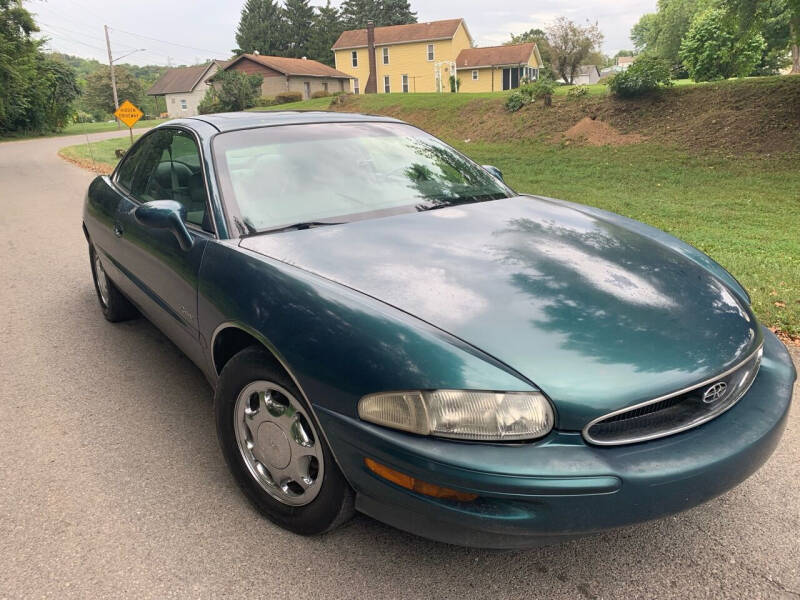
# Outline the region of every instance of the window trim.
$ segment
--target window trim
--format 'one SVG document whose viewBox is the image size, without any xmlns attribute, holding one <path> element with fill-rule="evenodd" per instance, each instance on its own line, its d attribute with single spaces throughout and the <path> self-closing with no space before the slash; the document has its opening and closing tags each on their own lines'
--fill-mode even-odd
<svg viewBox="0 0 800 600">
<path fill-rule="evenodd" d="M 473 70 L 472 71 L 472 80 L 474 81 L 478 81 L 479 79 L 479 70 L 475 69 Z"/>
<path fill-rule="evenodd" d="M 353 80 L 353 91 L 354 95 L 360 95 L 359 78 L 355 77 L 354 77 Z"/>
<path fill-rule="evenodd" d="M 409 93 L 409 75 L 407 74 L 402 74 L 401 77 L 401 89 L 403 93 Z"/>
<path fill-rule="evenodd" d="M 382 49 L 382 64 L 385 65 L 389 65 L 389 47 L 385 45 Z"/>
<path fill-rule="evenodd" d="M 435 60 L 435 47 L 433 43 L 429 43 L 428 45 L 427 43 L 427 62 L 431 62 Z"/>
<path fill-rule="evenodd" d="M 384 93 L 391 93 L 390 75 L 384 75 L 383 79 L 384 81 Z"/>
<path fill-rule="evenodd" d="M 205 156 L 199 134 L 190 128 L 178 125 L 170 125 L 154 128 L 142 135 L 126 153 L 125 157 L 119 162 L 107 178 L 117 192 L 123 195 L 138 206 L 145 204 L 118 182 L 119 169 L 131 151 L 156 132 L 167 130 L 177 130 L 189 133 L 192 137 L 197 147 L 200 160 L 200 170 L 202 174 L 205 191 L 205 197 L 206 209 L 209 213 L 213 232 L 206 231 L 200 226 L 184 220 L 185 225 L 194 231 L 210 236 L 215 239 L 219 239 L 217 222 L 211 201 L 209 181 L 205 166 Z"/>
<path fill-rule="evenodd" d="M 352 50 L 351 53 L 351 66 L 354 68 L 358 68 L 358 51 L 356 50 Z"/>
</svg>

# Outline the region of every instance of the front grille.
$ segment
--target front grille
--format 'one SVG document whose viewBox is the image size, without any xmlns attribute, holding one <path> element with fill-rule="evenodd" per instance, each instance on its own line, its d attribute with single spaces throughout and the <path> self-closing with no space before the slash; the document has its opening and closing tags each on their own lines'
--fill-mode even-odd
<svg viewBox="0 0 800 600">
<path fill-rule="evenodd" d="M 746 393 L 756 376 L 760 366 L 763 350 L 761 346 L 754 353 L 733 368 L 712 379 L 683 390 L 614 412 L 594 420 L 585 427 L 583 433 L 588 442 L 600 445 L 615 445 L 633 443 L 662 437 L 695 427 L 712 419 L 729 409 Z"/>
</svg>

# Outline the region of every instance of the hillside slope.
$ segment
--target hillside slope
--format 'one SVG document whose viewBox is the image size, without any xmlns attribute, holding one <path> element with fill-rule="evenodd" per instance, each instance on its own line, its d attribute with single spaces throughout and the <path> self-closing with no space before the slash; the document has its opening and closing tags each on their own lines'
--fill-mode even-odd
<svg viewBox="0 0 800 600">
<path fill-rule="evenodd" d="M 556 142 L 564 141 L 563 134 L 584 118 L 598 119 L 626 134 L 632 134 L 630 141 L 645 141 L 700 152 L 714 151 L 734 155 L 800 152 L 800 77 L 772 77 L 676 87 L 649 98 L 633 100 L 618 100 L 608 96 L 592 96 L 578 101 L 556 96 L 552 109 L 539 103 L 527 106 L 515 114 L 504 110 L 504 95 L 440 95 L 436 94 L 347 96 L 342 104 L 333 104 L 330 109 L 389 115 L 408 121 L 446 139 L 467 139 L 486 142 L 522 141 L 528 139 L 545 139 Z"/>
</svg>

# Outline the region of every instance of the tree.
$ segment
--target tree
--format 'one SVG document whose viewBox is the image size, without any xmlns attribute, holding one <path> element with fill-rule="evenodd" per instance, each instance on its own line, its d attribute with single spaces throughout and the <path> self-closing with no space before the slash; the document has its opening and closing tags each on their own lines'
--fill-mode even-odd
<svg viewBox="0 0 800 600">
<path fill-rule="evenodd" d="M 265 55 L 284 55 L 287 47 L 285 31 L 285 22 L 283 10 L 274 0 L 246 0 L 241 12 L 240 20 L 235 37 L 238 48 L 233 50 L 234 54 L 251 53 L 257 53 Z"/>
<path fill-rule="evenodd" d="M 513 45 L 532 42 L 537 44 L 542 60 L 545 65 L 550 65 L 552 62 L 552 55 L 546 32 L 541 29 L 534 28 L 517 35 L 511 34 L 511 39 L 504 45 Z"/>
<path fill-rule="evenodd" d="M 240 111 L 255 106 L 256 100 L 260 95 L 263 77 L 259 75 L 253 75 L 231 70 L 218 72 L 213 78 L 213 83 L 216 90 L 217 102 L 217 109 L 222 112 L 233 111 Z"/>
<path fill-rule="evenodd" d="M 739 36 L 747 35 L 750 31 L 757 29 L 763 32 L 767 42 L 767 56 L 762 58 L 762 63 L 769 60 L 769 54 L 778 55 L 782 49 L 791 48 L 792 62 L 792 73 L 800 74 L 800 0 L 722 0 L 722 4 L 729 16 L 733 16 L 739 20 Z"/>
<path fill-rule="evenodd" d="M 285 0 L 284 15 L 284 29 L 287 46 L 284 51 L 284 56 L 300 58 L 309 56 L 309 46 L 315 18 L 314 8 L 309 5 L 309 0 Z"/>
<path fill-rule="evenodd" d="M 341 19 L 345 29 L 356 29 L 366 27 L 368 21 L 372 20 L 376 26 L 384 26 L 413 23 L 417 22 L 416 13 L 411 10 L 408 0 L 343 0 L 340 10 Z"/>
<path fill-rule="evenodd" d="M 329 0 L 325 6 L 317 7 L 308 44 L 308 57 L 331 66 L 335 65 L 334 55 L 331 48 L 343 30 L 338 9 L 332 5 Z"/>
<path fill-rule="evenodd" d="M 638 52 L 645 52 L 659 56 L 666 59 L 676 66 L 681 62 L 679 56 L 681 43 L 696 14 L 710 5 L 715 0 L 658 0 L 658 9 L 656 13 L 644 15 L 631 31 L 631 38 Z"/>
<path fill-rule="evenodd" d="M 711 8 L 697 15 L 681 44 L 680 57 L 694 81 L 705 81 L 735 77 L 742 77 L 750 74 L 759 61 L 766 44 L 762 35 L 756 31 L 751 31 L 747 36 L 737 36 L 735 28 L 725 18 L 725 12 L 718 8 Z"/>
<path fill-rule="evenodd" d="M 408 0 L 382 0 L 379 4 L 379 13 L 376 25 L 384 26 L 408 24 L 417 22 L 417 16 L 416 12 L 412 11 Z"/>
<path fill-rule="evenodd" d="M 44 54 L 41 49 L 44 41 L 31 38 L 38 29 L 33 18 L 18 0 L 0 0 L 0 133 L 21 131 L 40 132 L 60 129 L 66 124 L 72 114 L 72 105 L 79 92 L 75 71 L 67 65 Z"/>
<path fill-rule="evenodd" d="M 90 112 L 98 114 L 111 114 L 117 109 L 114 105 L 112 85 L 109 68 L 104 66 L 103 68 L 94 72 L 87 76 L 84 91 L 84 104 Z M 114 68 L 118 95 L 120 104 L 126 99 L 138 106 L 143 96 L 143 89 L 141 84 L 125 66 L 119 66 Z"/>
<path fill-rule="evenodd" d="M 547 39 L 551 49 L 553 70 L 568 84 L 572 84 L 574 76 L 589 55 L 598 49 L 603 39 L 603 35 L 596 24 L 588 23 L 584 26 L 578 25 L 564 17 L 559 17 L 547 30 Z"/>
</svg>

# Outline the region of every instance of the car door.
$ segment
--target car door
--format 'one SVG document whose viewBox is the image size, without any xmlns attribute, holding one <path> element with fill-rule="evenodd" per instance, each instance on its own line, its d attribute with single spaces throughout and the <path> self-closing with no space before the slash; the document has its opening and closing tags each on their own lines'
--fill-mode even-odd
<svg viewBox="0 0 800 600">
<path fill-rule="evenodd" d="M 160 128 L 150 133 L 137 144 L 133 164 L 126 171 L 125 164 L 121 165 L 116 183 L 122 197 L 117 210 L 114 228 L 117 244 L 114 254 L 119 269 L 124 275 L 123 291 L 145 312 L 148 317 L 192 359 L 199 364 L 203 356 L 198 337 L 197 302 L 197 285 L 199 269 L 206 244 L 215 237 L 209 209 L 207 189 L 199 147 L 193 132 L 179 128 Z M 192 238 L 192 246 L 187 250 L 182 249 L 172 231 L 165 229 L 156 229 L 142 224 L 136 219 L 135 211 L 142 204 L 154 200 L 173 200 L 184 206 L 185 224 Z"/>
</svg>

